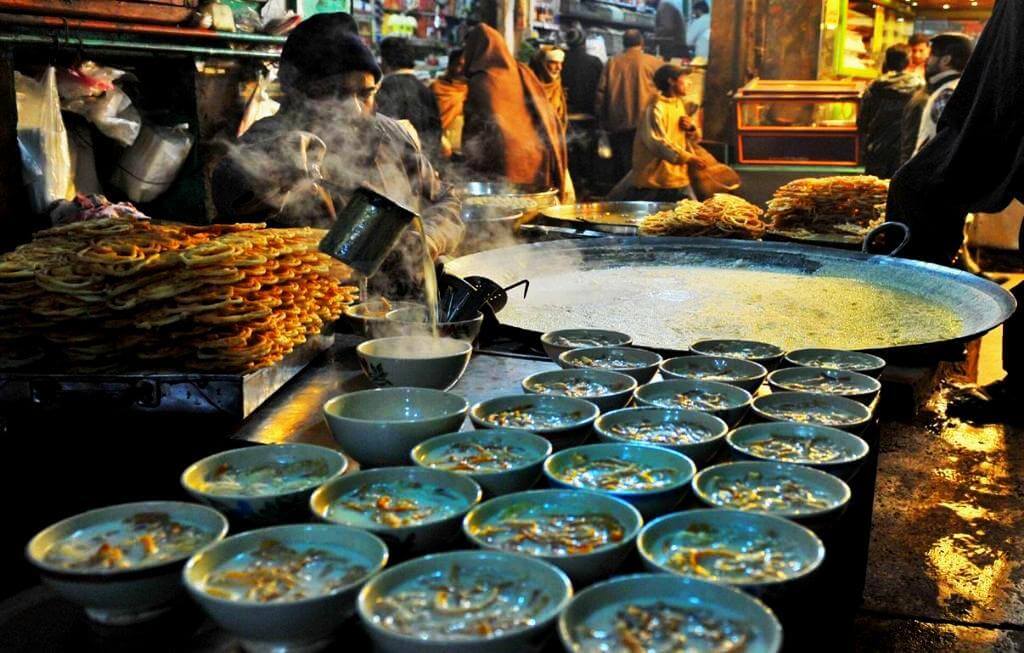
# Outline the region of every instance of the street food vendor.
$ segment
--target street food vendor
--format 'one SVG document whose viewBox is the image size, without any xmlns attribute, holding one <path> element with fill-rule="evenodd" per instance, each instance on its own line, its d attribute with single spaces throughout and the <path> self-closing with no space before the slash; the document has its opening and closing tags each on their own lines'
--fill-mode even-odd
<svg viewBox="0 0 1024 653">
<path fill-rule="evenodd" d="M 308 171 L 316 166 L 339 209 L 355 189 L 363 185 L 402 204 L 418 209 L 424 224 L 428 249 L 433 258 L 455 251 L 465 230 L 460 218 L 460 204 L 448 185 L 442 183 L 411 132 L 397 122 L 375 112 L 375 100 L 382 74 L 369 48 L 347 29 L 346 13 L 327 13 L 306 18 L 289 36 L 281 53 L 280 80 L 286 96 L 278 114 L 256 122 L 214 170 L 212 182 L 213 199 L 221 221 L 265 221 L 276 226 L 303 226 L 328 227 L 332 218 L 322 199 L 314 192 Z"/>
<path fill-rule="evenodd" d="M 934 137 L 896 173 L 889 188 L 887 219 L 908 224 L 912 235 L 905 252 L 908 256 L 947 265 L 953 261 L 963 242 L 963 228 L 967 212 L 1000 212 L 1024 202 L 1024 122 L 1021 118 L 1024 92 L 1024 4 L 1015 2 L 998 2 L 955 89 L 939 119 Z M 949 412 L 980 421 L 1020 421 L 1024 415 L 1019 402 L 1024 395 L 1024 328 L 1020 306 L 1007 323 L 1003 334 L 1005 378 L 978 391 L 973 401 L 952 406 Z M 1024 299 L 1024 286 L 1018 284 L 1013 291 L 1019 303 Z"/>
</svg>

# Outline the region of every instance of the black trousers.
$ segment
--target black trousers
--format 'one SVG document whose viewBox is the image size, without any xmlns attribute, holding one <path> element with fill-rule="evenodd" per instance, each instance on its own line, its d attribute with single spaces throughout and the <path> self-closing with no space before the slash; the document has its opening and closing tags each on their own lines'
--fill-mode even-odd
<svg viewBox="0 0 1024 653">
<path fill-rule="evenodd" d="M 633 143 L 637 131 L 633 130 L 614 132 L 609 134 L 609 138 L 613 152 L 612 157 L 615 179 L 610 182 L 614 185 L 632 170 Z"/>
</svg>

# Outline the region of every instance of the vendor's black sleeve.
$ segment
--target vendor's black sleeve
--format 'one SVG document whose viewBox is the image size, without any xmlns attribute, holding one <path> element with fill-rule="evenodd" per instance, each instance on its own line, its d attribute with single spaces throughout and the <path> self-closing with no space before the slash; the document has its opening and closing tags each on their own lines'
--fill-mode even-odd
<svg viewBox="0 0 1024 653">
<path fill-rule="evenodd" d="M 891 184 L 887 209 L 888 220 L 905 222 L 911 227 L 912 237 L 907 252 L 908 256 L 944 263 L 951 262 L 962 243 L 963 224 L 967 213 L 973 211 L 996 212 L 1005 208 L 1012 199 L 1024 197 L 1024 91 L 1024 2 L 997 2 L 993 14 L 979 39 L 973 55 L 938 124 L 936 136 L 896 174 Z"/>
</svg>

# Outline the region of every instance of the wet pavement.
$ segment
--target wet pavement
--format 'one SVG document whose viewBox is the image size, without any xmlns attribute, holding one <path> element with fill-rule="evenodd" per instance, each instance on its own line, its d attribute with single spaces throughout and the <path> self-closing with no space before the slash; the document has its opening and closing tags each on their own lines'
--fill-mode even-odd
<svg viewBox="0 0 1024 653">
<path fill-rule="evenodd" d="M 1024 651 L 1024 447 L 1024 429 L 1000 425 L 972 425 L 945 416 L 946 403 L 958 380 L 955 374 L 938 388 L 915 418 L 907 422 L 890 422 L 883 424 L 867 577 L 862 611 L 856 622 L 853 649 L 867 651 Z M 1000 377 L 997 333 L 984 341 L 978 378 L 985 382 Z"/>
</svg>

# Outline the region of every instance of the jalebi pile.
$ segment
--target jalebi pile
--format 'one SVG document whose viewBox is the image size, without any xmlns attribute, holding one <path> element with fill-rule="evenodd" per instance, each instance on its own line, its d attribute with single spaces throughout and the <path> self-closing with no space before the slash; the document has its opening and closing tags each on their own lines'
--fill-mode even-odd
<svg viewBox="0 0 1024 653">
<path fill-rule="evenodd" d="M 889 181 L 868 175 L 797 179 L 777 189 L 768 204 L 767 218 L 777 230 L 799 229 L 819 233 L 845 233 L 861 235 L 885 219 L 879 215 L 879 205 L 884 208 L 887 198 Z"/>
<path fill-rule="evenodd" d="M 701 237 L 719 237 L 743 239 L 761 239 L 767 225 L 760 219 L 764 211 L 743 199 L 729 194 L 716 194 L 702 202 L 686 199 L 679 202 L 671 209 L 654 214 L 643 219 L 638 230 L 643 235 Z"/>
<path fill-rule="evenodd" d="M 344 284 L 351 271 L 316 249 L 323 232 L 311 229 L 268 229 L 262 224 L 195 226 L 153 222 L 127 215 L 76 222 L 37 233 L 32 241 L 0 257 L 0 368 L 16 368 L 43 360 L 89 371 L 136 368 L 237 372 L 257 369 L 277 362 L 340 315 L 345 305 L 356 300 L 357 289 Z"/>
</svg>

